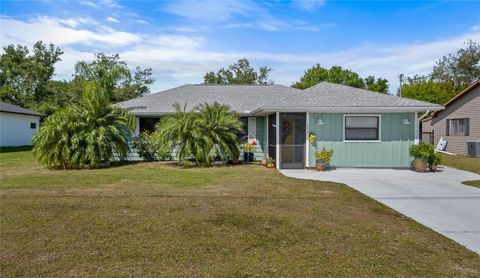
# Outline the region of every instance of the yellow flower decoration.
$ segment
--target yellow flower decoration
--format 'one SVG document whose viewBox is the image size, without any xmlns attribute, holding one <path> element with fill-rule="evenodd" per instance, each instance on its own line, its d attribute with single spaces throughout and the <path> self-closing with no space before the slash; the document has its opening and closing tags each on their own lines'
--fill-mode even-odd
<svg viewBox="0 0 480 278">
<path fill-rule="evenodd" d="M 309 137 L 309 141 L 312 145 L 315 141 L 316 137 L 314 134 L 310 134 Z"/>
</svg>

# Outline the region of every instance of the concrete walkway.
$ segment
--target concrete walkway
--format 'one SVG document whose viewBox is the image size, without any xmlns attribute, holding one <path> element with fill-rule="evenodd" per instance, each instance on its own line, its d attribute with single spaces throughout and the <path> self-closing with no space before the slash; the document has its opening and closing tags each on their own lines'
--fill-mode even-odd
<svg viewBox="0 0 480 278">
<path fill-rule="evenodd" d="M 480 254 L 480 188 L 463 185 L 461 181 L 472 180 L 480 180 L 480 175 L 447 167 L 441 167 L 437 173 L 418 173 L 408 170 L 384 169 L 339 169 L 328 172 L 320 172 L 309 170 L 281 170 L 280 172 L 289 177 L 304 179 L 330 181 L 344 183 L 428 227 Z"/>
</svg>

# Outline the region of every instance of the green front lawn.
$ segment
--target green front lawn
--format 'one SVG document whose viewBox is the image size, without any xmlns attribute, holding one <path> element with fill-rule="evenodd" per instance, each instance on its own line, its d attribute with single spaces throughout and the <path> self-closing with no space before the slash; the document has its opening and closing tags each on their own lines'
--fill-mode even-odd
<svg viewBox="0 0 480 278">
<path fill-rule="evenodd" d="M 256 274 L 263 276 L 449 276 L 480 277 L 480 256 L 342 184 L 291 179 L 283 176 L 274 170 L 255 165 L 244 166 L 184 169 L 165 163 L 141 163 L 96 170 L 50 171 L 34 162 L 30 152 L 0 153 L 0 242 L 0 268 L 3 276 L 249 276 Z"/>
<path fill-rule="evenodd" d="M 442 164 L 451 167 L 480 174 L 480 158 L 476 158 L 459 155 L 448 155 L 444 154 Z"/>
<path fill-rule="evenodd" d="M 475 158 L 459 155 L 444 155 L 442 164 L 451 167 L 480 174 L 480 158 Z M 474 180 L 472 181 L 466 181 L 462 182 L 463 184 L 476 187 L 480 187 L 480 180 Z"/>
<path fill-rule="evenodd" d="M 471 181 L 466 181 L 462 182 L 463 184 L 475 187 L 479 187 L 480 189 L 480 180 L 475 180 Z"/>
</svg>

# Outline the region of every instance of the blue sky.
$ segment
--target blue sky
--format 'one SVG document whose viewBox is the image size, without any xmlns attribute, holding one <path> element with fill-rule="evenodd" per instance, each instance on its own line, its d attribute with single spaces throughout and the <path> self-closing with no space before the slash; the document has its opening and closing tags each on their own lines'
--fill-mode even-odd
<svg viewBox="0 0 480 278">
<path fill-rule="evenodd" d="M 32 45 L 37 40 L 54 43 L 62 48 L 65 53 L 56 67 L 56 79 L 70 79 L 74 63 L 79 60 L 92 60 L 93 52 L 118 53 L 130 66 L 152 67 L 156 81 L 151 88 L 152 92 L 188 83 L 201 83 L 204 72 L 228 65 L 242 57 L 247 57 L 256 67 L 265 65 L 274 68 L 270 78 L 277 84 L 289 85 L 300 77 L 305 69 L 317 63 L 327 67 L 338 65 L 354 70 L 364 76 L 371 75 L 387 78 L 391 84 L 391 92 L 395 91 L 398 85 L 397 74 L 402 73 L 408 75 L 428 73 L 439 58 L 460 48 L 467 39 L 480 40 L 480 5 L 478 1 L 327 1 L 321 0 L 297 1 L 189 1 L 73 1 L 46 0 L 37 2 L 25 1 L 0 1 L 0 33 L 1 45 L 16 44 Z"/>
</svg>

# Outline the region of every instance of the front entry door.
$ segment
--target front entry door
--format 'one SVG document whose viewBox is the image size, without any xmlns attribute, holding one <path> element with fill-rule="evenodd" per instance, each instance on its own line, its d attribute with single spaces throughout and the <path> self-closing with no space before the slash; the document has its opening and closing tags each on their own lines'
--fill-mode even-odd
<svg viewBox="0 0 480 278">
<path fill-rule="evenodd" d="M 280 113 L 280 168 L 285 169 L 298 169 L 305 168 L 305 154 L 306 132 L 306 113 Z"/>
</svg>

